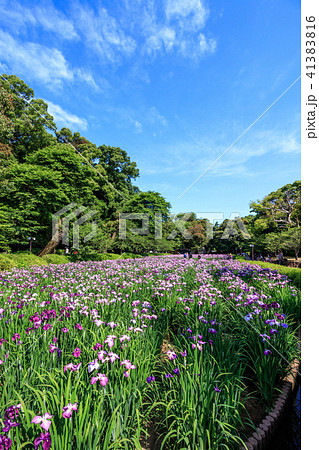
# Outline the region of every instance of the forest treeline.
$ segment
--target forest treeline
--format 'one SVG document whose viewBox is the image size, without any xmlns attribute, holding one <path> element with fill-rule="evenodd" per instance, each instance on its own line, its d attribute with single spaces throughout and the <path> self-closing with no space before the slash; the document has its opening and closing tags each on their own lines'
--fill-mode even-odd
<svg viewBox="0 0 319 450">
<path fill-rule="evenodd" d="M 16 76 L 3 74 L 0 80 L 0 252 L 12 252 L 29 249 L 29 239 L 33 239 L 33 249 L 51 251 L 64 248 L 60 234 L 56 241 L 52 241 L 52 220 L 55 213 L 72 204 L 74 213 L 81 206 L 86 211 L 94 211 L 94 215 L 79 227 L 79 251 L 83 253 L 126 252 L 140 253 L 180 251 L 186 249 L 197 251 L 237 252 L 248 251 L 253 243 L 255 251 L 275 253 L 280 250 L 293 253 L 297 257 L 300 251 L 301 203 L 301 181 L 295 181 L 250 204 L 251 215 L 214 224 L 191 213 L 170 214 L 171 205 L 160 193 L 152 191 L 142 192 L 135 184 L 139 176 L 139 170 L 136 164 L 123 149 L 105 144 L 98 146 L 77 132 L 73 132 L 67 128 L 58 129 L 53 118 L 48 112 L 48 106 L 43 100 L 35 98 L 33 89 Z M 123 213 L 146 213 L 149 218 L 147 230 L 142 234 L 134 232 L 142 223 L 140 219 L 127 219 L 125 240 L 120 234 L 119 219 Z M 92 230 L 93 220 L 95 232 L 90 240 L 85 239 Z M 70 247 L 72 247 L 72 226 L 70 226 Z"/>
</svg>

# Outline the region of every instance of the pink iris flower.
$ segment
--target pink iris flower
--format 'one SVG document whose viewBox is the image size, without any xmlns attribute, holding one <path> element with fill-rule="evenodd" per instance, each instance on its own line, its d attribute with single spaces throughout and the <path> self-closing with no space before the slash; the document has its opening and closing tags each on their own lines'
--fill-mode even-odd
<svg viewBox="0 0 319 450">
<path fill-rule="evenodd" d="M 123 365 L 124 364 L 127 370 L 134 369 L 136 369 L 136 366 L 131 363 L 130 360 L 124 360 L 122 361 L 121 361 L 120 365 Z"/>
<path fill-rule="evenodd" d="M 91 379 L 91 383 L 92 385 L 96 383 L 98 381 L 100 381 L 101 386 L 106 386 L 108 379 L 105 374 L 98 373 L 96 377 L 94 377 Z"/>
<path fill-rule="evenodd" d="M 112 364 L 114 363 L 116 359 L 120 359 L 120 358 L 117 354 L 113 352 L 109 352 L 108 355 L 109 358 Z"/>
<path fill-rule="evenodd" d="M 134 327 L 134 332 L 139 332 L 137 331 L 142 332 L 144 331 L 139 327 L 135 328 Z"/>
<path fill-rule="evenodd" d="M 51 343 L 49 348 L 49 352 L 54 353 L 57 349 L 58 351 L 58 347 L 56 346 L 55 346 Z"/>
<path fill-rule="evenodd" d="M 199 344 L 201 343 L 196 343 L 198 344 L 192 344 L 192 348 L 195 349 L 196 349 L 196 346 L 200 352 L 201 350 L 202 352 L 202 347 L 203 349 L 202 345 Z"/>
<path fill-rule="evenodd" d="M 79 363 L 78 365 L 71 363 L 67 364 L 64 368 L 64 372 L 66 372 L 67 369 L 69 369 L 74 372 L 78 370 L 79 370 L 80 367 L 82 363 Z"/>
<path fill-rule="evenodd" d="M 110 349 L 111 348 L 115 345 L 113 344 L 115 344 L 114 339 L 118 338 L 115 336 L 108 336 L 106 340 L 104 342 L 105 344 L 106 342 Z"/>
<path fill-rule="evenodd" d="M 98 353 L 98 358 L 99 360 L 104 362 L 105 361 L 104 359 L 104 355 L 107 355 L 107 352 L 103 350 L 99 352 Z"/>
<path fill-rule="evenodd" d="M 73 409 L 75 411 L 77 411 L 77 403 L 71 404 L 73 403 L 69 403 L 67 406 L 63 407 L 63 412 L 62 414 L 63 418 L 67 418 L 68 419 L 71 417 Z"/>
<path fill-rule="evenodd" d="M 51 421 L 48 419 L 51 419 L 53 416 L 48 413 L 46 413 L 42 416 L 35 416 L 30 423 L 41 424 L 40 426 L 47 431 L 48 431 L 51 424 Z"/>
</svg>

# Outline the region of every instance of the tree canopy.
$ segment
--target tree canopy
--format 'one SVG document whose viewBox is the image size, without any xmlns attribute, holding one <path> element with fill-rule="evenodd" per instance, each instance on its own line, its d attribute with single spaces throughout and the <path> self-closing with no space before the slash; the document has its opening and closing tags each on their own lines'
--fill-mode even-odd
<svg viewBox="0 0 319 450">
<path fill-rule="evenodd" d="M 81 225 L 79 232 L 81 247 L 85 250 L 104 252 L 111 251 L 120 252 L 179 251 L 186 249 L 225 252 L 235 252 L 241 249 L 247 250 L 252 243 L 259 252 L 282 250 L 295 253 L 297 258 L 300 250 L 301 202 L 301 181 L 294 181 L 267 195 L 264 199 L 250 202 L 251 214 L 243 218 L 225 221 L 213 226 L 208 220 L 197 218 L 194 212 L 170 215 L 171 204 L 159 193 L 153 191 L 143 192 L 133 184 L 139 176 L 139 170 L 136 164 L 123 149 L 103 144 L 98 146 L 79 133 L 64 127 L 59 131 L 53 118 L 48 112 L 48 105 L 41 99 L 35 98 L 33 90 L 17 76 L 3 74 L 0 81 L 0 251 L 26 249 L 29 237 L 35 237 L 38 249 L 47 248 L 51 251 L 58 244 L 52 237 L 52 222 L 57 212 L 66 208 L 69 214 L 80 209 L 83 214 L 94 210 L 94 217 Z M 126 225 L 126 239 L 120 237 L 120 218 L 126 213 L 146 214 L 148 223 L 147 232 L 136 232 L 143 225 L 142 218 L 128 218 Z M 86 237 L 94 225 L 96 231 L 89 241 Z"/>
</svg>

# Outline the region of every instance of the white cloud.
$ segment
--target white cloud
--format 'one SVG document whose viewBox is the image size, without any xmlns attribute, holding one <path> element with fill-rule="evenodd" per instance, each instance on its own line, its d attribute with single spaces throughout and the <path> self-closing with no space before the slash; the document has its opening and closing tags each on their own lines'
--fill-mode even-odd
<svg viewBox="0 0 319 450">
<path fill-rule="evenodd" d="M 288 136 L 280 141 L 278 144 L 279 144 L 278 149 L 280 153 L 284 153 L 297 154 L 301 152 L 301 147 L 300 140 L 297 140 L 297 138 L 293 136 Z"/>
<path fill-rule="evenodd" d="M 200 175 L 210 167 L 203 177 L 214 177 L 245 176 L 247 177 L 256 176 L 256 171 L 252 172 L 248 165 L 256 159 L 260 159 L 268 153 L 285 153 L 296 154 L 300 152 L 300 141 L 293 130 L 284 134 L 279 130 L 263 130 L 252 132 L 237 143 L 215 163 L 217 159 L 229 146 L 231 143 L 225 139 L 223 144 L 207 137 L 200 140 L 189 139 L 185 141 L 178 142 L 166 148 L 165 153 L 159 153 L 155 148 L 152 153 L 160 155 L 155 163 L 148 161 L 143 168 L 143 173 L 148 175 L 159 173 L 172 173 L 187 176 L 190 184 Z"/>
<path fill-rule="evenodd" d="M 127 35 L 115 18 L 109 15 L 108 11 L 104 8 L 100 8 L 97 14 L 92 8 L 82 6 L 81 4 L 78 4 L 76 8 L 77 20 L 77 25 L 83 37 L 89 47 L 93 49 L 102 57 L 114 62 L 119 61 L 122 55 L 122 54 L 127 55 L 134 53 L 136 46 L 134 39 L 131 36 Z"/>
<path fill-rule="evenodd" d="M 123 59 L 133 55 L 150 56 L 154 57 L 160 54 L 165 55 L 175 52 L 180 54 L 184 57 L 197 59 L 216 50 L 216 42 L 203 31 L 209 16 L 209 10 L 202 4 L 201 0 L 166 1 L 163 11 L 159 3 L 152 0 L 146 2 L 132 1 L 125 2 L 116 16 L 112 16 L 105 7 L 100 7 L 95 10 L 91 7 L 78 3 L 74 11 L 77 27 L 88 47 L 105 60 L 117 64 L 121 63 Z"/>
<path fill-rule="evenodd" d="M 21 43 L 17 41 L 7 33 L 0 30 L 0 58 L 8 64 L 13 73 L 19 74 L 28 73 L 29 77 L 40 81 L 46 83 L 60 84 L 64 80 L 73 80 L 74 75 L 63 55 L 60 51 L 54 48 L 49 48 L 36 43 L 29 42 Z"/>
<path fill-rule="evenodd" d="M 175 32 L 172 28 L 166 27 L 162 27 L 164 28 L 159 28 L 156 33 L 155 29 L 153 34 L 146 38 L 145 48 L 147 53 L 155 53 L 158 51 L 163 52 L 161 51 L 169 52 L 172 50 L 175 44 Z"/>
<path fill-rule="evenodd" d="M 145 42 L 142 51 L 151 55 L 162 54 L 176 52 L 187 58 L 196 59 L 215 52 L 217 45 L 216 40 L 208 36 L 203 32 L 210 12 L 205 8 L 200 0 L 167 0 L 165 4 L 165 14 L 163 19 L 155 7 L 142 10 L 140 14 L 142 18 L 138 26 L 141 24 L 141 32 L 145 38 Z"/>
<path fill-rule="evenodd" d="M 12 73 L 16 73 L 19 77 L 27 75 L 28 79 L 36 80 L 48 85 L 59 86 L 66 81 L 70 82 L 75 81 L 84 81 L 92 87 L 97 90 L 99 89 L 91 74 L 79 68 L 72 68 L 65 59 L 61 51 L 55 48 L 50 48 L 40 44 L 31 42 L 24 42 L 22 43 L 15 39 L 9 34 L 0 30 L 0 58 L 6 65 Z"/>
<path fill-rule="evenodd" d="M 61 124 L 61 127 L 75 127 L 76 129 L 87 130 L 88 125 L 86 119 L 80 118 L 74 114 L 68 112 L 64 110 L 58 105 L 46 100 L 44 100 L 48 105 L 48 110 L 49 114 L 53 116 L 55 122 Z"/>
<path fill-rule="evenodd" d="M 43 28 L 47 31 L 50 31 L 64 39 L 77 39 L 78 37 L 73 24 L 71 20 L 65 17 L 63 13 L 57 10 L 52 3 L 48 2 L 28 8 L 16 2 L 10 2 L 6 0 L 2 0 L 0 3 L 0 21 L 6 27 L 10 28 L 11 32 L 20 33 L 28 26 L 39 26 Z"/>
<path fill-rule="evenodd" d="M 38 6 L 34 9 L 33 14 L 37 21 L 45 30 L 54 32 L 60 36 L 65 39 L 78 39 L 78 35 L 75 29 L 73 24 L 70 20 L 65 18 L 63 14 L 55 9 L 54 6 L 46 3 L 44 6 Z"/>
<path fill-rule="evenodd" d="M 167 121 L 165 117 L 159 113 L 159 112 L 155 107 L 151 107 L 149 111 L 148 117 L 149 121 L 153 124 L 160 124 L 163 126 L 167 126 Z"/>
<path fill-rule="evenodd" d="M 135 120 L 134 123 L 136 133 L 141 133 L 143 131 L 143 127 L 141 123 L 139 121 Z"/>
<path fill-rule="evenodd" d="M 197 31 L 203 28 L 206 22 L 208 15 L 208 10 L 205 8 L 200 0 L 166 0 L 165 9 L 166 16 L 168 21 L 177 20 L 181 28 L 192 31 Z"/>
<path fill-rule="evenodd" d="M 76 68 L 74 71 L 74 72 L 79 80 L 85 82 L 89 85 L 95 90 L 98 91 L 102 91 L 96 83 L 92 75 L 93 74 L 91 74 L 80 68 Z"/>
<path fill-rule="evenodd" d="M 205 35 L 202 33 L 200 33 L 198 39 L 199 47 L 198 45 L 199 51 L 202 55 L 203 54 L 207 52 L 210 53 L 214 53 L 216 49 L 217 44 L 216 40 L 212 39 L 206 39 Z"/>
</svg>

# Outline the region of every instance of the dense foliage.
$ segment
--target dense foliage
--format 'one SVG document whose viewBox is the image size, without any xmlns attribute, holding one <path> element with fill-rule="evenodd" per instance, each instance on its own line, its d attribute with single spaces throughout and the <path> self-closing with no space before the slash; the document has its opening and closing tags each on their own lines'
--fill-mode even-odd
<svg viewBox="0 0 319 450">
<path fill-rule="evenodd" d="M 266 254 L 270 253 L 274 255 L 281 251 L 289 254 L 293 254 L 297 259 L 300 254 L 301 248 L 301 182 L 296 180 L 293 184 L 288 184 L 269 194 L 262 201 L 251 202 L 250 206 L 252 214 L 245 217 L 232 220 L 226 220 L 220 224 L 216 224 L 214 228 L 214 236 L 212 240 L 209 244 L 210 248 L 214 248 L 219 252 L 236 253 L 244 251 L 250 253 L 250 246 L 254 245 L 255 251 Z"/>
<path fill-rule="evenodd" d="M 78 133 L 65 128 L 58 130 L 45 102 L 35 98 L 33 90 L 15 75 L 2 75 L 0 81 L 0 251 L 6 252 L 26 250 L 32 237 L 33 249 L 41 255 L 52 252 L 56 248 L 64 248 L 61 234 L 63 217 L 58 224 L 58 231 L 55 235 L 52 230 L 53 215 L 69 205 L 73 205 L 68 213 L 74 212 L 73 223 L 79 215 L 79 208 L 95 214 L 79 227 L 79 238 L 80 250 L 78 254 L 83 260 L 91 258 L 92 254 L 129 252 L 143 254 L 151 252 L 168 252 L 190 250 L 197 252 L 203 249 L 220 253 L 250 251 L 250 245 L 254 245 L 257 252 L 274 254 L 281 251 L 298 256 L 300 252 L 301 198 L 301 182 L 297 181 L 286 185 L 250 205 L 252 214 L 241 219 L 227 220 L 213 227 L 208 221 L 197 217 L 194 213 L 171 215 L 169 203 L 157 192 L 142 192 L 133 184 L 140 174 L 136 165 L 122 148 L 94 144 Z M 142 218 L 127 219 L 126 231 L 125 240 L 120 236 L 120 217 L 124 213 L 148 214 L 148 232 L 136 232 L 143 225 Z M 85 238 L 95 226 L 96 231 L 89 240 Z M 69 240 L 72 247 L 72 225 Z"/>
</svg>

